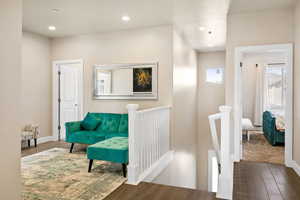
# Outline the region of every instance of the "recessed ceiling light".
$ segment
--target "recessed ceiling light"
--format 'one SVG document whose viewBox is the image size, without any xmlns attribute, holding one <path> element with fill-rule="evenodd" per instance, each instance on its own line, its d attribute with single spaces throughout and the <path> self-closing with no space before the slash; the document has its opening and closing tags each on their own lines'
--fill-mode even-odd
<svg viewBox="0 0 300 200">
<path fill-rule="evenodd" d="M 57 8 L 54 8 L 50 10 L 53 11 L 51 12 L 57 13 L 61 11 L 61 10 Z"/>
<path fill-rule="evenodd" d="M 204 31 L 206 28 L 202 26 L 200 26 L 199 29 L 200 31 Z"/>
<path fill-rule="evenodd" d="M 50 27 L 49 25 L 48 29 L 51 31 L 55 31 L 56 29 L 56 27 L 51 25 Z"/>
<path fill-rule="evenodd" d="M 123 15 L 125 16 L 122 16 L 122 20 L 126 22 L 130 21 L 131 18 L 127 15 Z"/>
</svg>

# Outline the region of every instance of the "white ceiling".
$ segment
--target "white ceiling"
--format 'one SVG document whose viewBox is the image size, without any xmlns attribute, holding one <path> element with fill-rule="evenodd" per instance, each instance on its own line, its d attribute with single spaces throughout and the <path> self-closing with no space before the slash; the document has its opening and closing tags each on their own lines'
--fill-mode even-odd
<svg viewBox="0 0 300 200">
<path fill-rule="evenodd" d="M 129 29 L 162 25 L 173 24 L 187 39 L 192 47 L 200 51 L 207 51 L 224 50 L 226 42 L 226 24 L 228 12 L 235 13 L 271 9 L 276 9 L 286 7 L 291 7 L 296 0 L 231 0 L 231 5 L 229 0 L 23 0 L 23 29 L 27 31 L 33 32 L 50 37 L 59 37 L 100 32 L 108 32 Z M 131 17 L 131 21 L 126 23 L 121 20 L 122 15 L 127 15 Z M 56 26 L 57 30 L 52 32 L 47 29 L 50 24 Z M 205 31 L 198 30 L 200 26 L 206 27 Z M 59 9 L 59 12 L 53 12 L 52 9 Z M 212 30 L 212 34 L 207 33 Z"/>
<path fill-rule="evenodd" d="M 276 9 L 292 7 L 297 0 L 232 0 L 229 11 L 231 13 L 251 12 L 252 11 L 267 10 Z"/>
<path fill-rule="evenodd" d="M 229 0 L 23 0 L 23 29 L 27 31 L 34 32 L 49 37 L 59 37 L 100 32 L 106 32 L 145 27 L 173 24 L 185 35 L 187 39 L 194 48 L 201 51 L 218 50 L 222 50 L 225 48 L 226 34 L 226 16 L 229 4 Z M 126 23 L 121 20 L 122 15 L 128 15 L 132 18 L 130 22 Z M 56 26 L 57 30 L 52 32 L 47 29 L 50 24 Z M 199 31 L 198 26 L 204 26 L 208 29 L 204 31 Z M 53 12 L 52 9 L 59 9 L 59 12 Z M 208 30 L 212 31 L 211 35 L 208 34 Z"/>
<path fill-rule="evenodd" d="M 229 0 L 183 0 L 179 1 L 175 1 L 174 6 L 174 14 L 173 22 L 184 34 L 192 46 L 196 49 L 200 51 L 207 51 L 224 50 L 226 41 L 226 31 L 227 15 L 229 4 Z M 199 31 L 200 26 L 206 27 L 206 31 Z M 212 34 L 208 34 L 208 30 L 212 32 Z"/>
<path fill-rule="evenodd" d="M 171 24 L 172 14 L 172 10 L 170 7 L 172 0 L 120 0 L 23 0 L 23 28 L 27 30 L 51 37 L 58 37 L 82 34 L 100 32 L 114 31 L 119 30 L 135 28 L 147 26 L 151 26 L 167 24 Z M 129 15 L 132 19 L 129 23 L 125 23 L 120 19 L 124 15 Z M 54 32 L 50 32 L 48 28 L 49 25 L 54 25 L 58 29 Z M 58 9 L 62 11 L 56 13 L 51 10 L 54 9 Z"/>
</svg>

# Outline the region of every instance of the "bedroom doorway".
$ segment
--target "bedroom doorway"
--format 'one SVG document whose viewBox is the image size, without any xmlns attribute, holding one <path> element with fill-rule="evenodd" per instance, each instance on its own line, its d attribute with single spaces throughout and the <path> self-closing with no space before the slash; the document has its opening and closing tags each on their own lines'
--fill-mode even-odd
<svg viewBox="0 0 300 200">
<path fill-rule="evenodd" d="M 260 162 L 266 162 L 282 164 L 288 166 L 292 166 L 293 124 L 293 112 L 292 110 L 293 100 L 292 96 L 293 92 L 293 48 L 292 44 L 282 44 L 280 45 L 271 45 L 255 46 L 239 47 L 235 49 L 235 109 L 234 118 L 235 150 L 235 161 L 246 160 Z"/>
</svg>

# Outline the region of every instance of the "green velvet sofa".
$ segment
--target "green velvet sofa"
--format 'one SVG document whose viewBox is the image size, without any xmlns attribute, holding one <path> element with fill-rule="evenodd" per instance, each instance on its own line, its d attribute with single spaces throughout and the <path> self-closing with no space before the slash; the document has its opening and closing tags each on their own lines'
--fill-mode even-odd
<svg viewBox="0 0 300 200">
<path fill-rule="evenodd" d="M 65 141 L 72 144 L 70 150 L 71 154 L 75 143 L 86 144 L 91 145 L 110 138 L 115 137 L 128 137 L 128 114 L 122 114 L 100 113 L 88 113 L 83 121 L 73 122 L 68 122 L 65 124 L 66 130 L 66 139 Z"/>
<path fill-rule="evenodd" d="M 271 112 L 267 111 L 266 110 L 263 114 L 263 131 L 266 138 L 270 144 L 274 146 L 278 144 L 284 144 L 285 142 L 285 132 L 279 131 L 276 128 L 276 119 L 272 114 Z"/>
</svg>

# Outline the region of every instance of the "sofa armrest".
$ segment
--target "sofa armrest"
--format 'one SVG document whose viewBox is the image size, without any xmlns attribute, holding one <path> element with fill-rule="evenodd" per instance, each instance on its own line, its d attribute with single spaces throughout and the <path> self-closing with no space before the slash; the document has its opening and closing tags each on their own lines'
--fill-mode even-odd
<svg viewBox="0 0 300 200">
<path fill-rule="evenodd" d="M 65 123 L 66 133 L 66 137 L 67 137 L 74 132 L 80 131 L 81 129 L 81 121 L 78 121 L 74 122 L 69 122 Z"/>
</svg>

